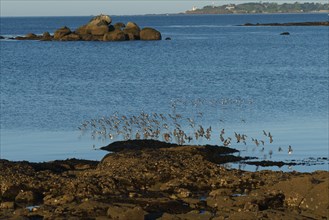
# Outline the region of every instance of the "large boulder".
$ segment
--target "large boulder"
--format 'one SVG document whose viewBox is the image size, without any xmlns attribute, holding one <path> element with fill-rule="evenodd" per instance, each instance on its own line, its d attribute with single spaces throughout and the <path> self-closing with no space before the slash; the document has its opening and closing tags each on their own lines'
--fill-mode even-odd
<svg viewBox="0 0 329 220">
<path fill-rule="evenodd" d="M 89 23 L 78 28 L 75 32 L 80 35 L 80 36 L 89 34 L 97 36 L 102 36 L 106 33 L 110 31 L 110 30 L 109 26 L 112 21 L 112 19 L 107 15 L 98 15 L 90 20 Z"/>
<path fill-rule="evenodd" d="M 127 26 L 123 23 L 121 22 L 117 22 L 119 23 L 116 23 L 113 25 L 114 29 L 120 29 L 121 30 Z"/>
<path fill-rule="evenodd" d="M 101 14 L 101 15 L 96 16 L 91 19 L 88 24 L 89 25 L 93 26 L 94 25 L 98 25 L 102 24 L 101 25 L 105 24 L 107 25 L 111 24 L 112 20 L 110 16 L 109 15 L 105 15 Z"/>
<path fill-rule="evenodd" d="M 161 33 L 158 31 L 152 28 L 146 27 L 147 28 L 143 28 L 140 32 L 140 40 L 161 40 Z"/>
<path fill-rule="evenodd" d="M 54 36 L 54 40 L 60 40 L 65 36 L 70 34 L 71 32 L 71 30 L 67 27 L 65 26 L 55 31 Z"/>
<path fill-rule="evenodd" d="M 139 26 L 137 24 L 133 22 L 128 22 L 126 25 L 125 29 L 135 29 L 140 30 Z"/>
<path fill-rule="evenodd" d="M 109 26 L 107 25 L 97 25 L 93 26 L 90 26 L 90 32 L 92 35 L 99 36 L 106 34 L 108 31 L 109 33 Z"/>
<path fill-rule="evenodd" d="M 118 29 L 116 29 L 116 30 L 106 33 L 103 38 L 103 41 L 122 41 L 126 40 L 126 36 L 124 32 Z"/>
<path fill-rule="evenodd" d="M 136 23 L 132 22 L 128 22 L 124 30 L 123 31 L 127 36 L 129 40 L 139 40 L 140 38 L 140 29 L 138 25 Z"/>
</svg>

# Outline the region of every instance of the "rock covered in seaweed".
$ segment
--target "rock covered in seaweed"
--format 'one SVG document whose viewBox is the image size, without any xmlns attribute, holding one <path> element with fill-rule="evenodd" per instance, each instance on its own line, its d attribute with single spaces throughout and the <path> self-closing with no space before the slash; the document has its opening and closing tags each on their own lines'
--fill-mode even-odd
<svg viewBox="0 0 329 220">
<path fill-rule="evenodd" d="M 12 162 L 5 160 L 0 160 L 0 178 L 1 182 L 0 197 L 0 219 L 247 219 L 327 219 L 328 209 L 328 186 L 329 180 L 327 171 L 319 171 L 312 173 L 305 173 L 274 171 L 267 171 L 251 172 L 232 169 L 227 169 L 219 164 L 230 159 L 227 154 L 233 150 L 217 146 L 182 146 L 151 140 L 133 140 L 113 143 L 107 146 L 107 150 L 114 152 L 107 155 L 100 161 L 92 161 L 72 159 L 42 163 Z"/>
</svg>

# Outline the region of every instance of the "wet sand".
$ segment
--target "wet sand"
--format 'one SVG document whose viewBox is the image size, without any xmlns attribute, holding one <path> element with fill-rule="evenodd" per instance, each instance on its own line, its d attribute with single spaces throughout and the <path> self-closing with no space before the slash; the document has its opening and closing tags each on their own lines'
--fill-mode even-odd
<svg viewBox="0 0 329 220">
<path fill-rule="evenodd" d="M 262 171 L 256 172 L 250 172 L 225 168 L 223 164 L 247 159 L 230 155 L 237 150 L 225 147 L 211 146 L 181 146 L 155 141 L 134 141 L 116 142 L 103 148 L 111 152 L 100 161 L 93 161 L 72 159 L 42 163 L 16 162 L 0 160 L 1 199 L 0 214 L 0 219 L 328 219 L 329 202 L 328 197 L 329 176 L 327 171 L 319 171 L 310 173 Z"/>
</svg>

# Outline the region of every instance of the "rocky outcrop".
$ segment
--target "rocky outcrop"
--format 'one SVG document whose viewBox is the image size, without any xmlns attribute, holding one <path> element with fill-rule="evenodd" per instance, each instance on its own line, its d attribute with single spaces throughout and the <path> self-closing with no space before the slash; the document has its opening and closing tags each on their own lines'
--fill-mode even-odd
<svg viewBox="0 0 329 220">
<path fill-rule="evenodd" d="M 65 26 L 55 31 L 54 36 L 52 36 L 47 32 L 42 35 L 36 35 L 31 33 L 23 37 L 19 36 L 13 39 L 20 40 L 37 40 L 48 41 L 52 40 L 59 41 L 114 41 L 137 40 L 161 40 L 161 33 L 153 28 L 145 28 L 141 31 L 141 28 L 137 24 L 133 22 L 129 22 L 125 25 L 124 23 L 119 22 L 111 25 L 112 21 L 111 17 L 107 15 L 98 15 L 90 20 L 87 24 L 81 26 L 74 31 L 69 28 Z M 141 33 L 143 35 L 141 38 Z"/>
<path fill-rule="evenodd" d="M 143 28 L 140 33 L 140 39 L 143 40 L 161 40 L 162 36 L 161 38 L 161 33 L 158 31 L 152 28 L 150 28 L 146 27 L 148 28 Z"/>
<path fill-rule="evenodd" d="M 69 34 L 68 34 L 64 36 L 61 38 L 59 39 L 62 41 L 77 41 L 81 39 L 80 35 L 79 35 L 75 33 L 71 33 Z"/>
<path fill-rule="evenodd" d="M 62 38 L 63 38 L 67 35 L 71 34 L 71 30 L 67 27 L 65 26 L 55 31 L 54 36 L 54 40 L 62 40 Z"/>
<path fill-rule="evenodd" d="M 42 40 L 45 41 L 51 41 L 53 37 L 51 36 L 49 32 L 44 32 L 42 36 Z"/>
<path fill-rule="evenodd" d="M 313 173 L 283 172 L 268 171 L 250 172 L 233 169 L 226 169 L 219 161 L 233 161 L 224 159 L 233 149 L 207 145 L 203 146 L 182 146 L 156 141 L 144 140 L 119 142 L 108 145 L 105 149 L 114 152 L 105 156 L 102 161 L 92 161 L 72 159 L 61 161 L 39 163 L 0 161 L 0 219 L 7 219 L 247 219 L 328 219 L 328 188 L 329 180 L 327 171 L 318 171 Z"/>
<path fill-rule="evenodd" d="M 90 20 L 91 21 L 87 24 L 91 26 L 98 25 L 107 25 L 111 24 L 112 20 L 110 16 L 109 15 L 105 15 L 101 14 L 101 15 L 96 16 Z"/>
<path fill-rule="evenodd" d="M 109 25 L 111 24 L 112 20 L 109 15 L 100 15 L 91 19 L 87 24 L 80 27 L 76 30 L 76 33 L 80 35 L 84 35 L 89 34 L 97 36 L 101 36 L 109 32 Z"/>
<path fill-rule="evenodd" d="M 19 36 L 14 38 L 16 40 L 38 40 L 42 39 L 42 36 L 38 36 L 32 33 L 29 33 L 27 34 L 23 37 Z"/>
</svg>

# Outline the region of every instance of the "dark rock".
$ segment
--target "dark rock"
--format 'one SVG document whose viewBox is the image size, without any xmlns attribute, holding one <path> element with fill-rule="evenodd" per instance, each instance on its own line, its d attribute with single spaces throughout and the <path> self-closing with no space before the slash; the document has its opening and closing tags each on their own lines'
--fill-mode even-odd
<svg viewBox="0 0 329 220">
<path fill-rule="evenodd" d="M 262 160 L 264 161 L 249 161 L 245 162 L 246 164 L 260 166 L 265 167 L 274 166 L 281 167 L 286 165 L 290 166 L 297 165 L 297 163 L 291 162 L 275 161 L 268 161 Z"/>
<path fill-rule="evenodd" d="M 165 40 L 171 40 L 171 38 L 170 37 L 166 37 Z"/>
<path fill-rule="evenodd" d="M 15 197 L 15 201 L 18 203 L 24 203 L 33 202 L 35 199 L 35 197 L 32 191 L 20 191 L 18 195 Z"/>
<path fill-rule="evenodd" d="M 144 220 L 147 213 L 140 207 L 137 206 L 132 208 L 133 207 L 114 206 L 112 206 L 108 208 L 107 215 L 112 219 L 131 220 Z"/>
<path fill-rule="evenodd" d="M 18 37 L 10 38 L 8 39 L 21 40 L 26 40 L 26 38 L 21 36 L 16 36 Z"/>
<path fill-rule="evenodd" d="M 52 37 L 49 32 L 44 32 L 42 36 L 42 39 L 40 39 L 44 41 L 48 41 L 52 40 Z"/>
<path fill-rule="evenodd" d="M 121 29 L 125 28 L 125 24 L 121 22 L 117 22 L 119 23 L 116 23 L 112 26 L 116 29 L 118 29 L 123 30 Z"/>
<path fill-rule="evenodd" d="M 283 32 L 279 35 L 290 35 L 290 33 L 288 32 Z"/>
<path fill-rule="evenodd" d="M 67 27 L 65 26 L 55 31 L 54 36 L 54 40 L 61 40 L 63 37 L 72 33 L 70 29 Z"/>
<path fill-rule="evenodd" d="M 79 35 L 75 33 L 71 33 L 69 34 L 64 36 L 59 40 L 64 41 L 76 41 L 81 40 L 81 39 L 80 35 Z"/>
<path fill-rule="evenodd" d="M 16 196 L 19 194 L 21 186 L 11 186 L 6 189 L 6 190 L 2 192 L 1 199 L 3 201 L 14 201 Z"/>
<path fill-rule="evenodd" d="M 128 150 L 132 150 L 136 151 L 144 149 L 152 149 L 167 148 L 176 147 L 179 145 L 163 142 L 155 140 L 128 140 L 126 141 L 117 141 L 110 144 L 104 147 L 101 147 L 100 149 L 112 152 L 118 152 Z"/>
<path fill-rule="evenodd" d="M 124 32 L 118 29 L 115 30 L 111 32 L 106 33 L 103 38 L 103 41 L 122 41 L 126 40 L 126 36 Z"/>
<path fill-rule="evenodd" d="M 0 209 L 14 209 L 15 207 L 15 203 L 13 202 L 2 202 L 0 205 Z"/>
<path fill-rule="evenodd" d="M 25 35 L 25 38 L 33 40 L 38 38 L 38 36 L 32 33 L 29 33 Z"/>
<path fill-rule="evenodd" d="M 139 40 L 140 38 L 140 31 L 139 31 L 135 29 L 124 29 L 123 31 L 127 37 L 127 39 L 132 40 Z"/>
<path fill-rule="evenodd" d="M 73 201 L 76 198 L 72 195 L 67 194 L 60 196 L 54 198 L 53 196 L 49 195 L 45 196 L 43 199 L 44 204 L 49 205 L 60 205 L 67 204 Z"/>
<path fill-rule="evenodd" d="M 112 25 L 107 26 L 109 27 L 109 32 L 111 32 L 115 30 L 116 29 L 118 28 L 116 28 Z"/>
<path fill-rule="evenodd" d="M 5 37 L 1 36 L 0 35 L 0 39 L 5 39 Z"/>
<path fill-rule="evenodd" d="M 161 40 L 161 33 L 158 31 L 152 28 L 150 28 L 146 27 L 148 28 L 143 28 L 140 32 L 140 39 L 143 40 Z"/>
<path fill-rule="evenodd" d="M 24 36 L 25 37 L 19 36 L 15 37 L 16 40 L 39 40 L 43 37 L 42 36 L 38 36 L 32 33 L 29 33 Z"/>
<path fill-rule="evenodd" d="M 122 31 L 128 36 L 129 40 L 139 40 L 140 38 L 140 29 L 138 25 L 136 23 L 132 22 L 128 22 L 124 30 Z"/>
</svg>

